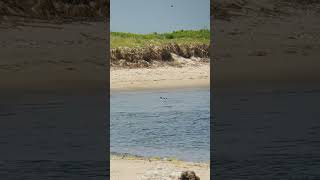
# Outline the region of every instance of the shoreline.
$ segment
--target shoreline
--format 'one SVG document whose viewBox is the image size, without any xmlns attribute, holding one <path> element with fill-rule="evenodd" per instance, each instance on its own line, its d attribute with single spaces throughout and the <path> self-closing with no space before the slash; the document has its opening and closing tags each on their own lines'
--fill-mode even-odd
<svg viewBox="0 0 320 180">
<path fill-rule="evenodd" d="M 179 159 L 173 156 L 164 157 L 154 156 L 148 156 L 138 155 L 127 153 L 110 152 L 110 157 L 112 157 L 118 159 L 127 159 L 144 160 L 153 160 L 170 161 L 178 161 L 190 163 L 204 164 L 208 164 L 210 163 L 210 159 L 207 160 L 209 161 L 197 161 L 187 160 Z"/>
<path fill-rule="evenodd" d="M 182 171 L 194 171 L 198 177 L 199 176 L 201 180 L 210 180 L 210 165 L 206 163 L 201 163 L 189 162 L 172 159 L 149 158 L 132 156 L 122 157 L 115 155 L 111 155 L 110 164 L 110 175 L 111 179 L 117 179 L 126 180 L 128 179 L 133 180 L 137 179 L 160 178 L 167 178 L 178 177 Z"/>
<path fill-rule="evenodd" d="M 167 66 L 152 68 L 145 68 L 127 69 L 123 68 L 119 69 L 115 69 L 111 68 L 110 73 L 111 77 L 110 88 L 111 92 L 126 91 L 156 90 L 170 89 L 193 88 L 210 88 L 210 63 L 198 63 L 200 64 L 190 65 L 179 67 Z"/>
</svg>

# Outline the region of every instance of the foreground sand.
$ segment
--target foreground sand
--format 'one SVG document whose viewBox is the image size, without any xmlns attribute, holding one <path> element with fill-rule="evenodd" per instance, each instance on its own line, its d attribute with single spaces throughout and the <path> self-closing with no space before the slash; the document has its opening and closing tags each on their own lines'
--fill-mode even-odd
<svg viewBox="0 0 320 180">
<path fill-rule="evenodd" d="M 210 87 L 210 63 L 202 63 L 197 65 L 191 65 L 180 67 L 167 66 L 163 67 L 151 68 L 127 69 L 111 69 L 111 91 L 116 90 L 138 90 L 145 89 L 143 90 L 152 89 L 157 89 L 180 88 L 203 87 Z"/>
<path fill-rule="evenodd" d="M 210 180 L 210 168 L 208 164 L 177 161 L 157 160 L 153 160 L 133 158 L 126 158 L 122 159 L 113 155 L 110 162 L 111 174 L 111 180 L 131 180 L 150 179 L 154 178 L 155 179 L 173 179 L 183 171 L 190 170 L 195 172 L 199 176 L 201 180 Z"/>
</svg>

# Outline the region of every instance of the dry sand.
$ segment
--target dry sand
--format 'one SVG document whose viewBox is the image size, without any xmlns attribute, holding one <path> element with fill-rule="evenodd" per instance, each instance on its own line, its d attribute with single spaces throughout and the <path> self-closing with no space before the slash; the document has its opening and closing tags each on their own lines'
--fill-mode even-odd
<svg viewBox="0 0 320 180">
<path fill-rule="evenodd" d="M 180 67 L 182 68 L 174 67 L 166 67 L 135 69 L 125 69 L 111 70 L 111 90 L 134 90 L 159 89 L 178 88 L 201 87 L 209 87 L 209 77 L 210 71 L 209 64 L 204 64 L 196 67 L 192 66 Z"/>
<path fill-rule="evenodd" d="M 111 180 L 130 180 L 163 179 L 173 180 L 183 171 L 190 170 L 195 172 L 197 176 L 199 176 L 201 180 L 210 180 L 210 168 L 208 164 L 200 163 L 196 163 L 177 161 L 158 160 L 138 159 L 132 158 L 134 159 L 122 159 L 118 157 L 112 157 L 110 162 L 111 168 Z"/>
<path fill-rule="evenodd" d="M 111 91 L 118 90 L 122 91 L 131 90 L 143 90 L 162 89 L 181 88 L 204 87 L 210 87 L 210 63 L 202 63 L 197 65 L 189 65 L 181 67 L 166 66 L 162 67 L 152 68 L 125 69 L 111 69 Z"/>
</svg>

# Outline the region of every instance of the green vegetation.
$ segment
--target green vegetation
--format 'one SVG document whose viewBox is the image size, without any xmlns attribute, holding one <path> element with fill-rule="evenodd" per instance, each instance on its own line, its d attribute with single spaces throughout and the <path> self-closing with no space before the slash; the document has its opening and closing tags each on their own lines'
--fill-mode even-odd
<svg viewBox="0 0 320 180">
<path fill-rule="evenodd" d="M 210 30 L 206 29 L 203 29 L 199 30 L 182 30 L 176 31 L 169 33 L 161 33 L 141 34 L 137 34 L 121 32 L 111 32 L 110 34 L 111 44 L 111 48 L 126 47 L 142 47 L 150 45 L 159 45 L 171 43 L 184 44 L 209 44 L 210 40 Z"/>
</svg>

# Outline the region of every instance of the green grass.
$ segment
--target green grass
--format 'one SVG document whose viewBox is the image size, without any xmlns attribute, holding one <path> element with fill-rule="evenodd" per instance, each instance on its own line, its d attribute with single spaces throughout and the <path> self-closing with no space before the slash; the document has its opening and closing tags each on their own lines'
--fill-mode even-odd
<svg viewBox="0 0 320 180">
<path fill-rule="evenodd" d="M 144 47 L 150 45 L 161 45 L 169 43 L 188 44 L 208 44 L 210 41 L 210 30 L 206 29 L 202 29 L 200 30 L 181 30 L 168 33 L 161 33 L 141 34 L 137 34 L 121 32 L 111 32 L 110 34 L 111 44 L 111 48 L 126 47 Z"/>
</svg>

